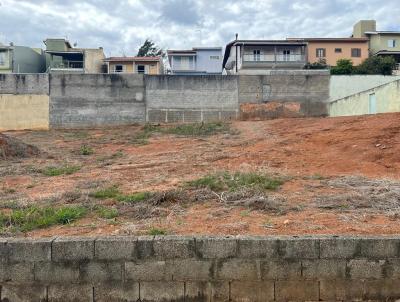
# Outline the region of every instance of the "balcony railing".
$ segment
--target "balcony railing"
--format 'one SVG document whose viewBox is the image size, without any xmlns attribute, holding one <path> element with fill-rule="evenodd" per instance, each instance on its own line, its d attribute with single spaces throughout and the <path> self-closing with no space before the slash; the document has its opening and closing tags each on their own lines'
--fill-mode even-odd
<svg viewBox="0 0 400 302">
<path fill-rule="evenodd" d="M 50 68 L 55 69 L 83 69 L 84 63 L 83 61 L 65 61 L 61 62 L 53 62 L 50 64 Z"/>
<path fill-rule="evenodd" d="M 258 54 L 250 54 L 248 55 L 243 55 L 243 61 L 248 62 L 279 62 L 305 62 L 305 55 L 299 54 L 275 54 L 277 55 L 271 54 L 266 55 Z"/>
</svg>

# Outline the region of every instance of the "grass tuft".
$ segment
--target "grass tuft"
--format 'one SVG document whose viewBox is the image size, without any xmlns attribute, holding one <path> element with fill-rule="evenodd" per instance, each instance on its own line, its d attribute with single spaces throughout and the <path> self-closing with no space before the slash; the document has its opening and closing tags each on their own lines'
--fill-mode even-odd
<svg viewBox="0 0 400 302">
<path fill-rule="evenodd" d="M 230 128 L 230 124 L 219 122 L 212 123 L 203 123 L 183 124 L 172 127 L 165 128 L 163 132 L 170 134 L 185 136 L 208 136 L 223 133 L 229 132 Z"/>
<path fill-rule="evenodd" d="M 278 178 L 272 177 L 264 174 L 254 173 L 247 173 L 237 172 L 233 174 L 227 172 L 223 172 L 204 176 L 195 180 L 187 182 L 186 185 L 193 188 L 207 188 L 213 191 L 221 192 L 225 190 L 234 192 L 244 188 L 250 188 L 259 190 L 263 191 L 270 190 L 276 190 L 279 186 L 283 184 L 283 180 Z"/>
<path fill-rule="evenodd" d="M 81 169 L 79 166 L 72 166 L 66 165 L 68 166 L 55 167 L 57 166 L 50 166 L 40 170 L 41 173 L 46 176 L 54 176 L 65 175 L 69 175 L 73 174 Z"/>
<path fill-rule="evenodd" d="M 115 197 L 119 202 L 128 203 L 134 203 L 138 202 L 143 201 L 151 197 L 151 193 L 147 192 L 138 192 L 140 193 L 126 194 L 127 195 L 121 194 Z"/>
<path fill-rule="evenodd" d="M 118 214 L 118 210 L 114 208 L 100 207 L 97 209 L 97 213 L 99 217 L 106 219 L 112 219 L 117 217 L 119 213 Z"/>
<path fill-rule="evenodd" d="M 148 234 L 153 236 L 160 235 L 166 235 L 167 233 L 167 231 L 163 229 L 158 228 L 154 228 L 154 227 L 150 229 L 149 228 Z"/>
<path fill-rule="evenodd" d="M 80 147 L 79 152 L 80 154 L 85 156 L 92 155 L 94 152 L 93 148 L 85 144 Z"/>
<path fill-rule="evenodd" d="M 120 192 L 117 186 L 112 186 L 107 188 L 101 189 L 97 191 L 90 193 L 89 196 L 92 197 L 99 199 L 116 198 L 120 193 Z"/>
<path fill-rule="evenodd" d="M 53 225 L 62 224 L 69 224 L 76 220 L 85 216 L 87 212 L 86 208 L 79 206 L 62 207 L 57 209 L 52 207 L 42 207 L 32 206 L 24 209 L 13 210 L 6 214 L 0 214 L 0 226 L 3 228 L 12 228 L 15 230 L 25 232 L 35 229 L 48 227 Z"/>
</svg>

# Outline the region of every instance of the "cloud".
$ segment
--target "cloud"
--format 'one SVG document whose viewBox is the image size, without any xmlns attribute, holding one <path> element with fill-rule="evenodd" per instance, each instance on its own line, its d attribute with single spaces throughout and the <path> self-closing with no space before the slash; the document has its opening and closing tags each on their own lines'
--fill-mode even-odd
<svg viewBox="0 0 400 302">
<path fill-rule="evenodd" d="M 13 42 L 17 45 L 28 45 L 34 47 L 44 47 L 42 40 L 48 37 L 67 37 L 72 43 L 77 42 L 80 47 L 103 47 L 107 55 L 134 55 L 141 44 L 146 38 L 150 38 L 163 48 L 190 48 L 196 46 L 225 46 L 238 32 L 241 39 L 274 39 L 290 37 L 345 37 L 351 35 L 353 24 L 361 19 L 377 19 L 378 29 L 400 30 L 400 7 L 397 0 L 351 0 L 230 0 L 120 0 L 116 1 L 102 0 L 0 0 L 0 42 L 6 43 Z"/>
</svg>

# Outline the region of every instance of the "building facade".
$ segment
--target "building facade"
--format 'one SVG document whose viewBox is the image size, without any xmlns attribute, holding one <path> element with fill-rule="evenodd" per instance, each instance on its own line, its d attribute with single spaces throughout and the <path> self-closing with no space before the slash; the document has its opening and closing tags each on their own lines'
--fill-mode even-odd
<svg viewBox="0 0 400 302">
<path fill-rule="evenodd" d="M 353 37 L 358 38 L 367 38 L 369 41 L 369 48 L 370 56 L 391 56 L 395 58 L 398 64 L 400 64 L 400 31 L 376 31 L 376 20 L 362 20 L 354 25 L 353 32 Z"/>
<path fill-rule="evenodd" d="M 169 72 L 176 75 L 197 75 L 218 74 L 222 74 L 222 47 L 198 47 L 191 50 L 168 50 L 167 52 L 170 69 Z"/>
<path fill-rule="evenodd" d="M 288 70 L 297 69 L 303 69 L 307 62 L 307 42 L 303 41 L 279 40 L 235 40 L 226 45 L 223 61 L 224 74 L 262 74 L 269 70 L 278 69 L 284 69 Z"/>
<path fill-rule="evenodd" d="M 43 51 L 40 49 L 35 49 L 23 46 L 6 46 L 0 44 L 0 73 L 41 73 L 45 72 L 45 59 Z"/>
<path fill-rule="evenodd" d="M 107 73 L 123 73 L 146 74 L 155 75 L 159 74 L 163 74 L 163 64 L 162 57 L 157 56 L 155 57 L 112 57 L 103 59 L 107 66 Z"/>
<path fill-rule="evenodd" d="M 351 59 L 354 65 L 359 65 L 366 59 L 369 57 L 369 40 L 366 38 L 307 38 L 300 40 L 307 42 L 307 62 L 312 63 L 323 62 L 330 66 L 336 66 L 337 61 L 341 59 Z"/>
<path fill-rule="evenodd" d="M 105 70 L 103 61 L 105 57 L 103 50 L 101 47 L 97 49 L 83 48 L 78 48 L 72 47 L 68 40 L 62 39 L 47 39 L 43 42 L 46 46 L 46 71 L 50 73 L 103 73 Z"/>
</svg>

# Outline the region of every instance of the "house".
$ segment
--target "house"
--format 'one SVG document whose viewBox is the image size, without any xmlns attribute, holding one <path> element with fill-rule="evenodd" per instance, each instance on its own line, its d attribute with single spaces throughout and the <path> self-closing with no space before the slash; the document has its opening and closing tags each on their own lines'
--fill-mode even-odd
<svg viewBox="0 0 400 302">
<path fill-rule="evenodd" d="M 237 39 L 231 42 L 226 45 L 222 66 L 226 74 L 262 74 L 269 70 L 276 69 L 303 69 L 307 62 L 306 55 L 307 42 L 303 41 L 277 40 L 237 40 Z"/>
<path fill-rule="evenodd" d="M 393 56 L 400 67 L 400 31 L 376 31 L 376 20 L 362 20 L 354 25 L 353 32 L 353 38 L 369 38 L 369 48 L 370 56 Z"/>
<path fill-rule="evenodd" d="M 290 40 L 303 41 L 307 43 L 307 62 L 312 63 L 323 62 L 331 66 L 336 66 L 337 61 L 340 59 L 351 59 L 354 65 L 359 65 L 366 59 L 369 57 L 368 45 L 369 41 L 366 37 L 361 37 L 359 38 L 315 38 L 293 39 L 287 39 Z"/>
<path fill-rule="evenodd" d="M 167 52 L 170 69 L 171 74 L 180 75 L 199 75 L 222 74 L 222 47 L 197 47 L 190 50 L 168 50 Z"/>
<path fill-rule="evenodd" d="M 41 49 L 34 49 L 29 47 L 21 46 L 15 46 L 13 45 L 7 46 L 0 44 L 0 73 L 41 73 L 45 72 L 45 60 L 43 52 Z"/>
<path fill-rule="evenodd" d="M 110 57 L 103 60 L 107 66 L 107 73 L 127 73 L 146 74 L 155 75 L 163 73 L 163 62 L 162 57 L 158 56 L 152 57 L 139 57 Z"/>
<path fill-rule="evenodd" d="M 84 48 L 76 48 L 71 46 L 70 42 L 65 39 L 47 39 L 43 42 L 46 46 L 46 71 L 50 73 L 104 73 L 104 65 L 103 61 L 105 57 L 102 47 L 96 49 Z"/>
</svg>

